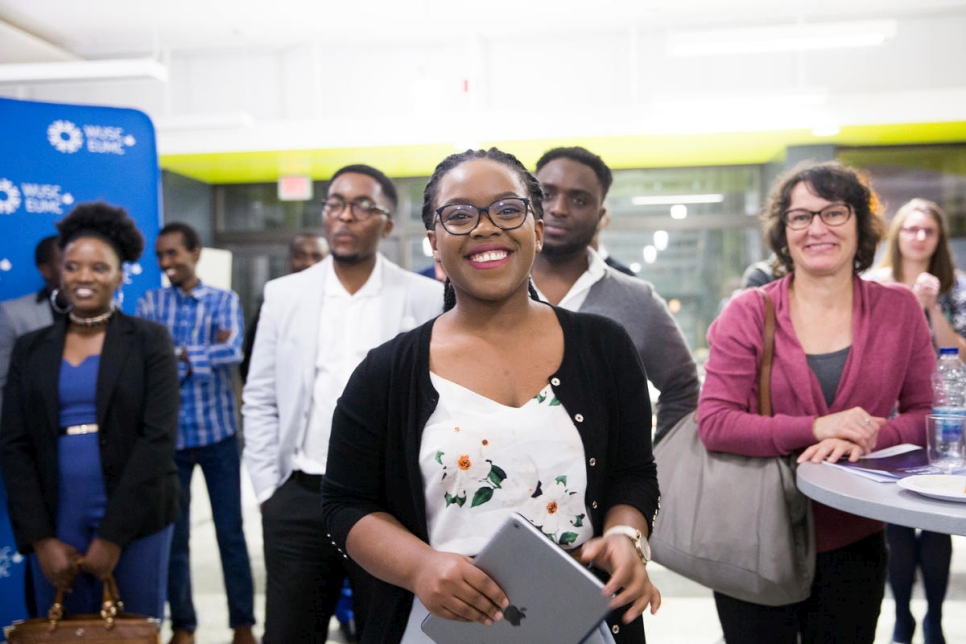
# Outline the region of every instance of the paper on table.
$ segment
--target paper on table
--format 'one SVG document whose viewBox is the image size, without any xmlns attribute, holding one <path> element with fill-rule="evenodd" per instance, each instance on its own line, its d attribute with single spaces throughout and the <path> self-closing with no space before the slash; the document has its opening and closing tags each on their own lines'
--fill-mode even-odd
<svg viewBox="0 0 966 644">
<path fill-rule="evenodd" d="M 855 463 L 842 460 L 836 463 L 825 462 L 826 464 L 844 469 L 849 472 L 879 482 L 894 482 L 904 477 L 926 474 L 942 474 L 941 470 L 929 465 L 926 450 L 921 447 L 910 444 L 902 444 L 871 453 L 862 457 Z"/>
</svg>

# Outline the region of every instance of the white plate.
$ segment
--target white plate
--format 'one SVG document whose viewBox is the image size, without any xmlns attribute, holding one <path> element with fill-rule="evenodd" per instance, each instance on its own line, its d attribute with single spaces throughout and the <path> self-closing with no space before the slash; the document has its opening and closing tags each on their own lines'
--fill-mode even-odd
<svg viewBox="0 0 966 644">
<path fill-rule="evenodd" d="M 966 476 L 960 475 L 918 475 L 901 479 L 896 483 L 901 487 L 925 496 L 937 499 L 961 502 L 966 502 L 966 492 L 964 488 L 966 484 Z"/>
</svg>

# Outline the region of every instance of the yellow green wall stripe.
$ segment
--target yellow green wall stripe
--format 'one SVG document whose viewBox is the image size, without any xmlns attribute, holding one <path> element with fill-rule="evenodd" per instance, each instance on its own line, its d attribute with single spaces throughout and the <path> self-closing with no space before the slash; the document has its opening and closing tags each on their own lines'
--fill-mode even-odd
<svg viewBox="0 0 966 644">
<path fill-rule="evenodd" d="M 665 167 L 759 164 L 780 159 L 789 145 L 830 144 L 841 146 L 877 146 L 966 142 L 966 120 L 957 122 L 901 124 L 844 127 L 836 136 L 816 137 L 808 130 L 670 135 L 598 137 L 480 142 L 483 147 L 497 146 L 518 156 L 525 164 L 532 166 L 545 149 L 561 145 L 581 145 L 601 155 L 612 168 Z M 364 162 L 379 168 L 392 177 L 428 176 L 441 159 L 455 151 L 451 145 L 422 145 L 244 152 L 230 153 L 161 155 L 161 168 L 212 184 L 275 182 L 280 175 L 291 174 L 308 175 L 315 179 L 327 179 L 342 165 Z"/>
</svg>

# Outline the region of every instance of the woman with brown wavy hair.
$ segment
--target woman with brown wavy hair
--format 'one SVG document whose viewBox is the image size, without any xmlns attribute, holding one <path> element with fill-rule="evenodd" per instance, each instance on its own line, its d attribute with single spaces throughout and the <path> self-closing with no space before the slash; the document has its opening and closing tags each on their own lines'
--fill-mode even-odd
<svg viewBox="0 0 966 644">
<path fill-rule="evenodd" d="M 708 450 L 765 458 L 797 454 L 799 462 L 854 460 L 873 450 L 907 442 L 924 443 L 924 418 L 931 405 L 930 375 L 935 364 L 928 330 L 915 298 L 905 287 L 872 283 L 858 278 L 872 263 L 882 228 L 875 195 L 858 172 L 834 162 L 799 167 L 777 181 L 764 214 L 766 236 L 786 275 L 762 288 L 774 301 L 776 322 L 771 380 L 772 416 L 759 415 L 757 402 L 758 372 L 763 348 L 764 306 L 760 294 L 750 289 L 735 296 L 707 332 L 710 350 L 698 412 L 700 438 Z M 827 642 L 873 643 L 885 585 L 887 554 L 882 523 L 813 503 L 816 548 L 815 573 L 809 597 L 798 603 L 779 606 L 756 605 L 715 591 L 716 606 L 727 644 L 823 644 Z M 746 538 L 759 538 L 752 529 Z"/>
</svg>

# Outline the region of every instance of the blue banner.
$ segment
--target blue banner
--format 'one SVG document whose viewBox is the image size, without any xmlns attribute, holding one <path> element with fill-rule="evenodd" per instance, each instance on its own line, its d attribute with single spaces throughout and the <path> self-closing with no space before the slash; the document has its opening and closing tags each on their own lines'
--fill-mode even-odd
<svg viewBox="0 0 966 644">
<path fill-rule="evenodd" d="M 153 256 L 153 246 L 160 224 L 160 179 L 154 129 L 148 117 L 137 110 L 0 99 L 0 301 L 41 289 L 43 283 L 34 265 L 33 248 L 42 237 L 57 233 L 54 224 L 77 203 L 100 200 L 126 209 L 136 221 L 147 242 L 145 255 L 139 263 L 128 266 L 123 311 L 133 313 L 136 301 L 145 291 L 160 286 L 160 273 Z"/>
<path fill-rule="evenodd" d="M 101 200 L 124 208 L 134 218 L 146 241 L 145 254 L 139 263 L 125 266 L 123 311 L 133 313 L 137 300 L 145 291 L 160 286 L 160 273 L 152 252 L 160 225 L 160 175 L 153 124 L 143 112 L 127 109 L 21 101 L 0 98 L 0 301 L 41 289 L 44 284 L 34 265 L 34 249 L 40 238 L 57 233 L 54 224 L 78 203 Z M 22 578 L 27 559 L 17 556 L 4 503 L 0 510 L 0 627 L 25 616 Z M 0 488 L 0 499 L 6 500 L 4 491 Z"/>
</svg>

